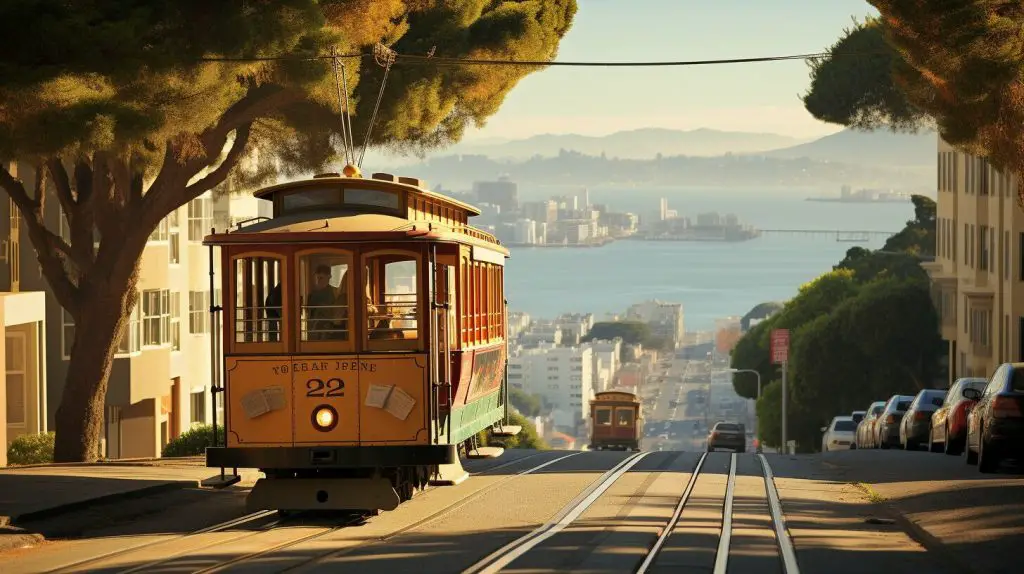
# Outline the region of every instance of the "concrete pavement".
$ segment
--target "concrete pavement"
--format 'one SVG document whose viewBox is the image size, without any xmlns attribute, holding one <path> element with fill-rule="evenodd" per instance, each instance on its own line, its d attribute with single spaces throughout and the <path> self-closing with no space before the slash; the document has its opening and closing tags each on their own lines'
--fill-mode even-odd
<svg viewBox="0 0 1024 574">
<path fill-rule="evenodd" d="M 766 455 L 782 505 L 782 523 L 775 515 L 759 457 L 751 453 L 648 452 L 634 462 L 630 452 L 509 451 L 499 459 L 472 462 L 470 478 L 458 486 L 429 489 L 397 509 L 355 524 L 344 516 L 312 516 L 286 520 L 270 515 L 245 518 L 242 489 L 186 500 L 180 497 L 163 511 L 94 530 L 81 540 L 55 542 L 1 557 L 5 574 L 60 570 L 64 572 L 192 572 L 208 570 L 250 572 L 323 572 L 408 571 L 427 572 L 633 572 L 644 562 L 646 572 L 707 572 L 719 562 L 731 573 L 783 574 L 779 532 L 790 542 L 802 573 L 890 572 L 957 573 L 940 552 L 923 547 L 895 521 L 885 519 L 884 510 L 866 491 L 848 483 L 818 456 Z M 664 528 L 681 508 L 675 528 Z M 730 491 L 732 514 L 723 512 Z M 1016 565 L 1013 554 L 1003 560 Z"/>
</svg>

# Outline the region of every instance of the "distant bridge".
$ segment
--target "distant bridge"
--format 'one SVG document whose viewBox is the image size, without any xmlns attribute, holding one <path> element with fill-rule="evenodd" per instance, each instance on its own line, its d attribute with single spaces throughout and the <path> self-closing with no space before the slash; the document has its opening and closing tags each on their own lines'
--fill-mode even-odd
<svg viewBox="0 0 1024 574">
<path fill-rule="evenodd" d="M 900 232 L 894 231 L 862 230 L 838 230 L 816 229 L 760 229 L 761 235 L 798 236 L 810 236 L 835 238 L 836 242 L 867 242 L 873 239 L 890 237 Z"/>
</svg>

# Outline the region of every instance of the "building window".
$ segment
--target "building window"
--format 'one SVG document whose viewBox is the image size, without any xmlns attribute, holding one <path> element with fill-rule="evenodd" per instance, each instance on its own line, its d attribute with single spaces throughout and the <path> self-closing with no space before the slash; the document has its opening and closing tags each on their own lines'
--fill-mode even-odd
<svg viewBox="0 0 1024 574">
<path fill-rule="evenodd" d="M 192 200 L 188 204 L 188 240 L 192 242 L 201 242 L 205 236 L 209 233 L 212 226 L 213 217 L 212 210 L 212 200 L 207 197 L 203 197 Z"/>
<path fill-rule="evenodd" d="M 209 332 L 209 320 L 210 316 L 208 291 L 189 291 L 189 334 L 205 334 Z"/>
<path fill-rule="evenodd" d="M 73 318 L 67 310 L 62 308 L 62 355 L 65 360 L 70 358 L 74 342 L 75 334 L 75 326 Z"/>
<path fill-rule="evenodd" d="M 140 351 L 142 338 L 141 319 L 141 315 L 140 304 L 136 304 L 133 309 L 126 323 L 116 351 L 116 355 L 121 356 L 126 356 Z"/>
<path fill-rule="evenodd" d="M 989 228 L 984 225 L 978 226 L 979 238 L 978 242 L 979 252 L 979 269 L 986 272 L 989 268 L 990 255 L 989 257 Z"/>
<path fill-rule="evenodd" d="M 176 229 L 169 232 L 169 263 L 172 265 L 176 265 L 180 264 L 180 231 Z"/>
<path fill-rule="evenodd" d="M 141 293 L 142 302 L 143 346 L 158 346 L 168 344 L 170 340 L 169 331 L 170 317 L 169 290 L 146 290 Z"/>
<path fill-rule="evenodd" d="M 26 335 L 22 332 L 8 332 L 5 337 L 6 401 L 6 425 L 23 427 L 26 423 L 27 407 L 26 401 L 27 389 L 27 355 Z"/>
<path fill-rule="evenodd" d="M 206 421 L 206 392 L 199 392 L 190 394 L 190 420 L 192 424 L 204 424 Z"/>
<path fill-rule="evenodd" d="M 150 242 L 164 242 L 168 240 L 168 235 L 169 231 L 168 227 L 168 223 L 166 219 L 160 221 L 156 229 L 155 228 L 147 240 Z"/>
<path fill-rule="evenodd" d="M 170 303 L 170 318 L 169 322 L 172 350 L 177 351 L 181 350 L 180 308 L 180 292 L 172 292 L 169 299 Z"/>
<path fill-rule="evenodd" d="M 1010 280 L 1010 263 L 1011 259 L 1010 248 L 1010 233 L 1007 229 L 1004 233 L 1003 247 L 1004 251 L 1003 263 L 1004 269 L 1004 277 L 1006 281 Z"/>
</svg>

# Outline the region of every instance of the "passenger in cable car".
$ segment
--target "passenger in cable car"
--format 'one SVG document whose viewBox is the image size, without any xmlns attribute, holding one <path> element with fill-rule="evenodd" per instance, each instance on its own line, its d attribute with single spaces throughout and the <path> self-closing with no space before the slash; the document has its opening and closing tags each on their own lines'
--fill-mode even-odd
<svg viewBox="0 0 1024 574">
<path fill-rule="evenodd" d="M 282 295 L 281 284 L 279 281 L 270 291 L 267 296 L 264 303 L 264 311 L 268 320 L 268 342 L 279 342 L 281 329 L 280 328 L 281 311 L 282 307 Z"/>
<path fill-rule="evenodd" d="M 330 266 L 321 263 L 315 269 L 313 276 L 313 284 L 305 300 L 305 306 L 307 317 L 307 327 L 310 340 L 337 340 L 347 338 L 347 329 L 345 324 L 347 317 L 347 311 L 344 291 L 345 277 L 343 273 L 341 286 L 337 289 L 330 284 L 332 273 Z"/>
</svg>

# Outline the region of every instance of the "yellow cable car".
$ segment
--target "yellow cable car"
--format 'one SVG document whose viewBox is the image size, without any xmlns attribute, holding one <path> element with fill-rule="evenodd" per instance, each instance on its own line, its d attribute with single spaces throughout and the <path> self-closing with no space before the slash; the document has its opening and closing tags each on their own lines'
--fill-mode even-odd
<svg viewBox="0 0 1024 574">
<path fill-rule="evenodd" d="M 350 165 L 343 174 L 329 174 L 261 189 L 255 196 L 273 203 L 273 217 L 246 222 L 227 232 L 209 234 L 211 293 L 215 286 L 215 249 L 219 249 L 223 306 L 210 306 L 215 329 L 223 315 L 223 341 L 214 347 L 214 393 L 224 392 L 224 441 L 207 450 L 207 466 L 221 468 L 256 468 L 264 472 L 246 501 L 250 511 L 324 509 L 366 511 L 391 510 L 429 483 L 450 484 L 465 479 L 457 448 L 489 427 L 497 435 L 517 434 L 520 428 L 507 426 L 506 311 L 503 287 L 504 264 L 509 252 L 493 236 L 470 226 L 467 219 L 480 213 L 475 207 L 427 190 L 421 180 L 378 173 L 365 179 Z"/>
</svg>

